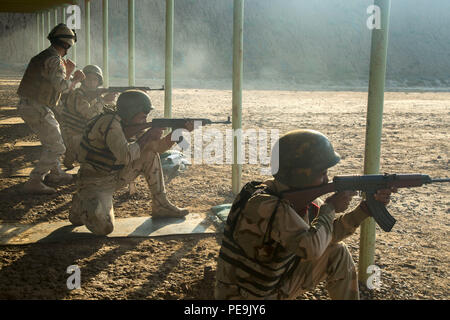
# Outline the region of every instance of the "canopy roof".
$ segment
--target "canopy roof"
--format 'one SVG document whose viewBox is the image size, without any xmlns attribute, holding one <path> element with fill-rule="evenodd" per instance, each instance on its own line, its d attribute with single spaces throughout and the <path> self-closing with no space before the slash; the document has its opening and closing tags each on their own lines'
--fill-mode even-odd
<svg viewBox="0 0 450 320">
<path fill-rule="evenodd" d="M 0 12 L 30 13 L 33 12 L 42 11 L 58 7 L 64 5 L 70 5 L 77 4 L 77 0 L 0 0 Z"/>
</svg>

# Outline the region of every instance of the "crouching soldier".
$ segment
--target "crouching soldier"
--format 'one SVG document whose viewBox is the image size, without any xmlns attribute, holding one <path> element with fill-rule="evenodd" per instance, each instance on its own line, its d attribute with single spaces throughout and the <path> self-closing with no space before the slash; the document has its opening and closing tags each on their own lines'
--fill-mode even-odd
<svg viewBox="0 0 450 320">
<path fill-rule="evenodd" d="M 346 211 L 355 192 L 339 192 L 332 195 L 323 202 L 317 199 L 301 210 L 296 211 L 289 201 L 281 198 L 280 193 L 292 189 L 313 187 L 328 183 L 327 169 L 337 164 L 341 160 L 326 136 L 314 130 L 296 130 L 288 133 L 280 138 L 273 149 L 280 152 L 272 152 L 272 168 L 274 173 L 274 165 L 279 164 L 279 170 L 274 174 L 274 178 L 263 182 L 248 183 L 236 198 L 230 211 L 224 232 L 224 237 L 218 259 L 215 292 L 215 299 L 294 299 L 305 291 L 312 289 L 320 282 L 325 280 L 328 293 L 332 299 L 359 299 L 359 292 L 355 267 L 351 255 L 342 240 L 354 233 L 364 219 L 371 215 L 364 200 L 354 210 L 339 216 L 335 214 Z M 375 197 L 385 205 L 389 204 L 390 190 L 379 190 Z"/>
<path fill-rule="evenodd" d="M 81 83 L 81 87 L 74 90 L 69 93 L 61 112 L 61 129 L 66 149 L 63 163 L 66 168 L 73 169 L 73 163 L 77 160 L 77 156 L 84 128 L 89 121 L 91 119 L 103 112 L 106 104 L 113 104 L 117 94 L 112 92 L 102 96 L 102 91 L 97 88 L 103 84 L 103 76 L 102 71 L 97 65 L 88 65 L 82 70 L 86 77 Z"/>
<path fill-rule="evenodd" d="M 83 71 L 76 71 L 70 80 L 70 76 L 76 66 L 72 61 L 63 59 L 69 49 L 76 41 L 76 34 L 64 24 L 58 24 L 48 35 L 51 46 L 30 60 L 17 92 L 21 99 L 17 110 L 24 121 L 37 135 L 42 145 L 40 160 L 30 174 L 30 178 L 25 184 L 24 188 L 26 192 L 41 194 L 48 194 L 55 193 L 56 189 L 46 186 L 43 182 L 46 175 L 49 182 L 60 183 L 66 183 L 72 181 L 72 176 L 61 169 L 59 157 L 64 154 L 65 148 L 59 125 L 52 110 L 58 104 L 62 92 L 73 88 L 75 84 L 84 79 Z"/>
<path fill-rule="evenodd" d="M 79 158 L 81 163 L 77 181 L 77 190 L 73 197 L 72 204 L 69 215 L 69 219 L 73 225 L 84 225 L 92 232 L 99 235 L 107 235 L 113 231 L 114 225 L 113 193 L 133 181 L 141 174 L 145 177 L 152 195 L 152 218 L 163 217 L 182 217 L 188 214 L 188 210 L 175 207 L 167 198 L 159 153 L 165 152 L 174 145 L 170 134 L 162 138 L 162 129 L 152 127 L 134 142 L 129 142 L 122 128 L 128 125 L 144 123 L 149 113 L 153 108 L 149 97 L 143 91 L 131 90 L 121 94 L 117 99 L 117 112 L 106 112 L 96 117 L 89 122 L 84 132 L 81 143 Z M 186 129 L 192 132 L 194 123 L 189 123 Z"/>
</svg>

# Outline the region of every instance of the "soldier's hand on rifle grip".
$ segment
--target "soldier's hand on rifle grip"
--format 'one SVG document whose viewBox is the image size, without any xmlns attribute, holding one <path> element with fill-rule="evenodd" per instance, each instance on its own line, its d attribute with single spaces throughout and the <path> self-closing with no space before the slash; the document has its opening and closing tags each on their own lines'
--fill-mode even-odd
<svg viewBox="0 0 450 320">
<path fill-rule="evenodd" d="M 150 141 L 157 140 L 161 139 L 163 132 L 164 128 L 151 128 L 145 132 L 144 135 L 138 140 L 141 140 L 143 144 L 145 144 Z"/>
<path fill-rule="evenodd" d="M 107 93 L 103 98 L 103 101 L 108 104 L 113 104 L 115 101 L 118 94 L 117 92 L 109 92 L 111 93 Z"/>
<path fill-rule="evenodd" d="M 86 77 L 83 71 L 79 70 L 76 70 L 74 74 L 72 80 L 73 83 L 77 83 L 83 81 Z"/>
<path fill-rule="evenodd" d="M 164 129 L 165 128 L 151 128 L 147 131 L 151 132 L 149 134 L 149 140 L 157 140 L 161 139 Z"/>
<path fill-rule="evenodd" d="M 74 70 L 76 66 L 76 64 L 71 60 L 69 59 L 65 59 L 67 60 L 63 60 L 65 64 L 66 69 L 66 73 L 69 77 L 71 75 Z"/>
<path fill-rule="evenodd" d="M 325 200 L 325 202 L 331 204 L 334 208 L 336 213 L 344 212 L 348 207 L 353 197 L 357 195 L 357 193 L 353 191 L 345 191 L 341 192 L 338 192 L 332 195 Z"/>
<path fill-rule="evenodd" d="M 157 140 L 161 138 L 164 128 L 152 128 L 148 130 L 137 140 L 137 142 L 142 149 L 149 141 Z"/>
<path fill-rule="evenodd" d="M 382 189 L 377 191 L 374 195 L 375 200 L 376 200 L 383 203 L 385 206 L 389 204 L 390 200 L 390 197 L 392 193 L 396 193 L 397 192 L 397 188 L 393 188 L 391 189 Z"/>
<path fill-rule="evenodd" d="M 190 120 L 192 121 L 187 121 L 185 125 L 185 129 L 189 131 L 190 132 L 192 132 L 194 129 L 194 121 Z"/>
</svg>

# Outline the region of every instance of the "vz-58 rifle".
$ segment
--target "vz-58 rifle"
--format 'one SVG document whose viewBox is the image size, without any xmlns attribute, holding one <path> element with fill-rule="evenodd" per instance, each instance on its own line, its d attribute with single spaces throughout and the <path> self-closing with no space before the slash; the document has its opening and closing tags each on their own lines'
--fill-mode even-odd
<svg viewBox="0 0 450 320">
<path fill-rule="evenodd" d="M 128 90 L 132 90 L 151 91 L 160 91 L 165 90 L 164 85 L 160 88 L 152 88 L 143 86 L 139 87 L 135 86 L 111 86 L 107 88 L 101 88 L 97 89 L 101 92 L 101 94 L 105 93 L 114 92 L 123 92 Z"/>
<path fill-rule="evenodd" d="M 230 116 L 226 121 L 213 121 L 209 119 L 205 118 L 155 118 L 150 122 L 146 122 L 141 124 L 137 124 L 123 125 L 123 130 L 127 138 L 131 137 L 144 130 L 148 128 L 169 128 L 173 130 L 185 128 L 186 124 L 191 121 L 196 122 L 201 122 L 202 126 L 204 125 L 217 124 L 231 124 Z"/>
<path fill-rule="evenodd" d="M 444 182 L 450 182 L 450 178 L 438 179 L 431 179 L 428 175 L 418 174 L 375 174 L 371 175 L 339 176 L 334 177 L 332 182 L 317 187 L 292 190 L 282 193 L 282 197 L 290 201 L 296 210 L 301 210 L 306 207 L 308 203 L 325 194 L 333 192 L 348 191 L 360 191 L 365 192 L 367 205 L 373 217 L 382 230 L 389 232 L 396 222 L 395 218 L 391 216 L 385 206 L 374 198 L 374 194 L 381 189 L 419 187 L 425 184 Z"/>
</svg>

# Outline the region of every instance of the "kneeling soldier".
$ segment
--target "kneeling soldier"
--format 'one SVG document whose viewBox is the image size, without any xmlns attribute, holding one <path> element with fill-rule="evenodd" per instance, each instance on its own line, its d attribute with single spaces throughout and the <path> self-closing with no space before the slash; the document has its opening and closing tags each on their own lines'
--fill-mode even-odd
<svg viewBox="0 0 450 320">
<path fill-rule="evenodd" d="M 313 288 L 320 282 L 326 280 L 328 293 L 332 299 L 359 299 L 359 293 L 355 266 L 347 247 L 340 241 L 354 233 L 362 221 L 369 217 L 370 213 L 364 200 L 354 211 L 335 217 L 336 213 L 345 212 L 355 192 L 339 192 L 329 197 L 323 202 L 317 199 L 298 212 L 294 208 L 288 200 L 282 198 L 280 193 L 292 189 L 315 187 L 328 183 L 327 169 L 337 164 L 341 160 L 326 136 L 314 130 L 296 130 L 286 134 L 277 141 L 279 152 L 272 153 L 272 168 L 279 163 L 279 169 L 272 180 L 248 183 L 236 198 L 230 211 L 224 232 L 224 237 L 218 260 L 215 294 L 216 299 L 293 299 L 305 291 Z M 389 201 L 391 190 L 379 190 L 375 198 L 386 205 Z"/>
<path fill-rule="evenodd" d="M 121 94 L 117 100 L 117 112 L 106 112 L 96 117 L 90 121 L 86 128 L 81 142 L 79 158 L 81 164 L 77 181 L 77 190 L 73 197 L 72 204 L 69 215 L 69 219 L 73 225 L 84 225 L 92 232 L 99 235 L 107 235 L 113 231 L 114 225 L 113 193 L 133 181 L 138 176 L 142 174 L 145 178 L 152 194 L 152 217 L 182 217 L 188 214 L 188 210 L 175 207 L 167 198 L 159 153 L 165 152 L 174 145 L 170 134 L 162 138 L 162 129 L 151 128 L 136 141 L 130 143 L 124 134 L 123 126 L 144 123 L 148 114 L 153 108 L 149 97 L 143 91 L 131 90 Z M 193 124 L 189 123 L 186 129 L 193 131 Z"/>
<path fill-rule="evenodd" d="M 98 90 L 98 87 L 103 84 L 103 76 L 102 71 L 97 65 L 88 65 L 83 70 L 86 77 L 81 83 L 81 87 L 74 90 L 69 93 L 61 112 L 61 128 L 62 134 L 66 148 L 66 152 L 64 158 L 64 164 L 66 168 L 73 169 L 73 163 L 76 159 L 79 152 L 79 148 L 84 129 L 89 120 L 102 113 L 106 104 L 113 104 L 116 97 L 116 93 L 111 93 L 101 96 L 102 91 Z"/>
</svg>

